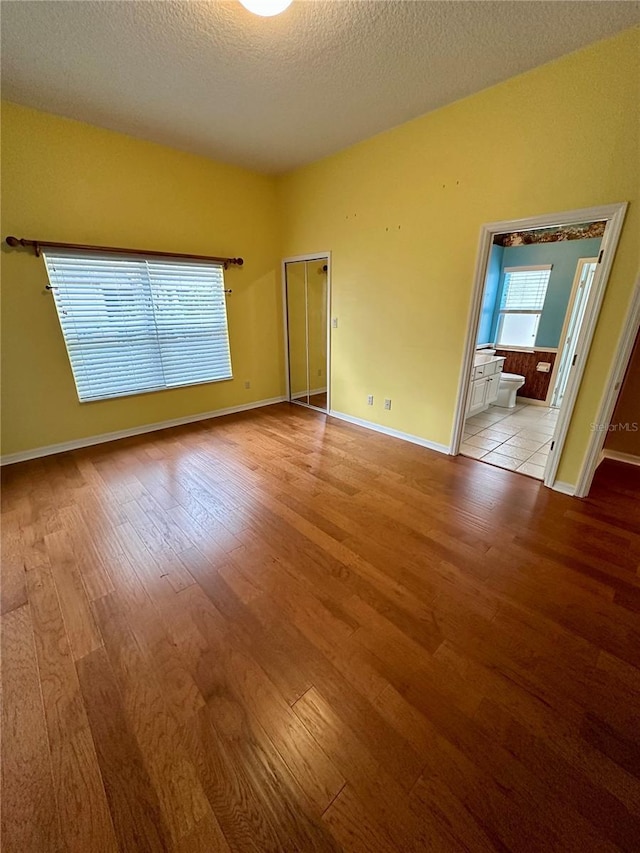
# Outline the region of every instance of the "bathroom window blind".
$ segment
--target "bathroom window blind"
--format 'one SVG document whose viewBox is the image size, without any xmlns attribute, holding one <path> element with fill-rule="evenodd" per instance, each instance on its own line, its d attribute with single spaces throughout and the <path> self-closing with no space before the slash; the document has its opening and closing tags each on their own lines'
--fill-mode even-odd
<svg viewBox="0 0 640 853">
<path fill-rule="evenodd" d="M 496 334 L 497 345 L 529 349 L 534 347 L 552 267 L 551 265 L 541 265 L 539 266 L 505 268 L 505 279 L 501 297 Z"/>
<path fill-rule="evenodd" d="M 224 287 L 223 267 L 218 264 L 191 262 L 48 252 L 45 256 L 47 270 L 80 401 L 91 401 L 232 378 Z"/>
<path fill-rule="evenodd" d="M 500 311 L 541 311 L 544 303 L 551 270 L 551 265 L 521 268 L 505 268 L 505 279 L 500 307 Z"/>
</svg>

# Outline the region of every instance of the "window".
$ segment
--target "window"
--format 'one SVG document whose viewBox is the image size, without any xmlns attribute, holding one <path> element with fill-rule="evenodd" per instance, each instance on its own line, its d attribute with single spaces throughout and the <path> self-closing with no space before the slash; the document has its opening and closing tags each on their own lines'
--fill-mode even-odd
<svg viewBox="0 0 640 853">
<path fill-rule="evenodd" d="M 80 401 L 91 401 L 232 378 L 222 266 L 218 264 L 80 254 L 46 253 L 45 262 Z"/>
<path fill-rule="evenodd" d="M 552 265 L 504 268 L 505 276 L 499 311 L 496 338 L 496 344 L 503 346 L 511 346 L 523 348 L 533 348 L 543 307 Z"/>
</svg>

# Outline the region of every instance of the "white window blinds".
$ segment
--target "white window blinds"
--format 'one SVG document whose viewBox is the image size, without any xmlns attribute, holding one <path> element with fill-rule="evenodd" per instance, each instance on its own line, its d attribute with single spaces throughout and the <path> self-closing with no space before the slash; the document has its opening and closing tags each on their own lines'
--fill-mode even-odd
<svg viewBox="0 0 640 853">
<path fill-rule="evenodd" d="M 543 307 L 551 270 L 551 264 L 537 267 L 505 268 L 505 278 L 500 307 L 500 311 L 529 311 L 540 312 Z"/>
<path fill-rule="evenodd" d="M 222 265 L 208 263 L 47 252 L 44 257 L 80 401 L 97 400 L 186 385 L 232 378 Z"/>
</svg>

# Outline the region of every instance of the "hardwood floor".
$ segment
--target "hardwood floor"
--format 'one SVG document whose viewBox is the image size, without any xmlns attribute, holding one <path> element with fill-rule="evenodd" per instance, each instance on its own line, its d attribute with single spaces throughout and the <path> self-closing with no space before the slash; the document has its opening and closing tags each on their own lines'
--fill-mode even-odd
<svg viewBox="0 0 640 853">
<path fill-rule="evenodd" d="M 637 851 L 640 847 L 640 472 L 618 463 L 604 462 L 587 501 L 551 492 L 534 480 L 461 457 L 454 459 L 283 403 L 273 407 L 13 466 L 3 471 L 3 642 L 2 837 L 4 853 L 136 851 L 359 851 Z"/>
<path fill-rule="evenodd" d="M 325 392 L 316 394 L 309 396 L 309 404 L 318 408 L 326 410 L 327 408 L 327 393 Z"/>
</svg>

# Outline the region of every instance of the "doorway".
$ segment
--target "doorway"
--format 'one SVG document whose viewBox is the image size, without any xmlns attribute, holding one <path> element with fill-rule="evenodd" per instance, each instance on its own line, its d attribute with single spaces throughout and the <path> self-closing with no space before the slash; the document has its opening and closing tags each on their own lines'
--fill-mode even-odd
<svg viewBox="0 0 640 853">
<path fill-rule="evenodd" d="M 283 260 L 283 292 L 287 396 L 290 402 L 325 412 L 330 411 L 330 329 L 329 324 L 330 302 L 330 254 L 321 254 L 299 256 Z"/>
<path fill-rule="evenodd" d="M 534 434 L 524 437 L 511 436 L 507 439 L 512 447 L 520 445 L 527 450 L 533 441 L 543 441 L 546 447 L 533 452 L 542 454 L 535 460 L 536 472 L 520 471 L 543 480 L 545 485 L 573 494 L 573 486 L 556 482 L 557 471 L 623 222 L 627 204 L 622 203 L 593 208 L 488 224 L 481 229 L 480 241 L 465 349 L 458 390 L 458 399 L 451 443 L 452 455 L 460 453 L 463 440 L 473 434 L 466 423 L 471 402 L 473 417 L 489 419 L 484 429 L 496 432 L 490 438 L 501 443 L 505 430 L 496 423 L 508 417 L 510 426 Z M 523 244 L 530 242 L 528 237 L 533 231 L 575 228 L 601 222 L 603 229 L 599 253 L 595 261 L 587 254 L 582 260 L 595 265 L 585 269 L 584 292 L 568 311 L 566 302 L 562 314 L 551 312 L 542 325 L 542 310 L 546 297 L 544 270 L 552 269 L 549 264 L 538 263 L 501 269 L 502 278 L 494 296 L 493 308 L 487 306 L 486 287 L 493 263 L 492 250 L 496 236 L 507 234 L 519 235 Z M 555 348 L 547 341 L 546 348 L 549 358 L 536 357 L 537 338 L 543 326 L 547 334 L 554 324 L 570 323 L 572 317 L 575 323 L 563 374 L 560 407 L 551 410 L 549 396 L 529 401 L 524 411 L 519 411 L 515 390 L 511 399 L 510 390 L 522 386 L 523 370 L 512 368 L 505 370 L 500 358 L 506 357 L 500 346 L 516 335 L 520 340 L 520 346 L 511 346 L 515 366 L 521 364 L 523 353 L 535 356 L 534 385 L 546 373 L 548 382 L 562 346 L 558 340 Z M 526 275 L 531 276 L 530 303 L 520 299 L 519 286 L 525 282 Z M 475 387 L 481 379 L 486 390 L 482 402 L 480 390 Z M 494 405 L 503 411 L 491 411 L 487 417 L 483 409 Z M 506 274 L 512 275 L 511 287 L 505 287 Z M 500 334 L 506 339 L 500 342 L 491 336 Z M 517 470 L 518 465 L 499 465 Z M 491 330 L 483 342 L 478 335 L 486 334 Z M 568 327 L 563 330 L 563 336 L 568 337 Z M 484 456 L 479 450 L 475 458 Z"/>
</svg>

